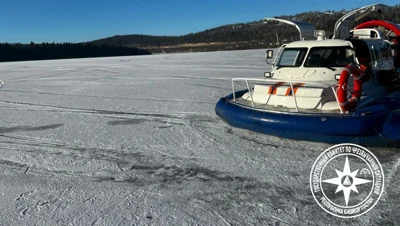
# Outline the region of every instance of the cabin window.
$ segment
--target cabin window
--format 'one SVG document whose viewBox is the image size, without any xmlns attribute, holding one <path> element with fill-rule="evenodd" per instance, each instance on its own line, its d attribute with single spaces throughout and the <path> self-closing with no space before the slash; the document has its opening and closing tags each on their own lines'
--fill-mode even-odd
<svg viewBox="0 0 400 226">
<path fill-rule="evenodd" d="M 370 52 L 372 60 L 372 62 L 376 62 L 376 58 L 375 53 L 372 47 L 370 50 Z"/>
<path fill-rule="evenodd" d="M 302 65 L 302 61 L 303 62 L 308 49 L 306 48 L 285 48 L 282 53 L 278 63 L 277 66 L 280 67 L 299 67 Z"/>
<path fill-rule="evenodd" d="M 310 52 L 305 62 L 305 67 L 344 67 L 350 63 L 354 63 L 354 51 L 348 46 L 338 47 L 317 47 L 311 48 Z"/>
</svg>

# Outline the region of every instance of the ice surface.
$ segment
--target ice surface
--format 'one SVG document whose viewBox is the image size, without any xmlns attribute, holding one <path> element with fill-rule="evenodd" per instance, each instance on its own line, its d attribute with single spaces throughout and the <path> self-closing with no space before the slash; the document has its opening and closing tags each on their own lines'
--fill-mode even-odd
<svg viewBox="0 0 400 226">
<path fill-rule="evenodd" d="M 321 152 L 330 145 L 315 143 L 291 141 L 230 127 L 215 115 L 214 107 L 220 97 L 231 93 L 231 77 L 262 77 L 264 71 L 269 71 L 264 59 L 265 50 L 235 51 L 85 59 L 0 63 L 0 80 L 6 82 L 0 90 L 0 110 L 1 114 L 0 135 L 0 164 L 1 174 L 0 187 L 1 225 L 316 225 L 370 225 L 384 223 L 395 224 L 400 222 L 399 174 L 400 156 L 396 149 L 372 149 L 383 164 L 386 182 L 384 195 L 372 211 L 355 219 L 344 220 L 325 213 L 315 202 L 309 188 L 309 178 L 312 165 Z"/>
</svg>

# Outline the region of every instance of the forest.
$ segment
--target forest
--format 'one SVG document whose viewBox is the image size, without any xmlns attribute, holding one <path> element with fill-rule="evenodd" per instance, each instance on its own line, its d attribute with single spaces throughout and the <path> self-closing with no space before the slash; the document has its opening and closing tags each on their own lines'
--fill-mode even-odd
<svg viewBox="0 0 400 226">
<path fill-rule="evenodd" d="M 89 43 L 48 43 L 36 44 L 32 42 L 29 44 L 24 44 L 18 43 L 14 44 L 4 43 L 0 44 L 0 62 L 21 61 L 40 60 L 59 59 L 78 58 L 101 57 L 119 56 L 140 55 L 152 54 L 147 50 L 136 48 L 111 45 L 97 45 Z"/>
</svg>

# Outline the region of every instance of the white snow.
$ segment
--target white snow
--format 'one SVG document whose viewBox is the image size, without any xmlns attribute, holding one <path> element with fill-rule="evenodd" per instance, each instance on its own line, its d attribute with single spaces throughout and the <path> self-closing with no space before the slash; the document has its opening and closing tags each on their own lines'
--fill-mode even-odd
<svg viewBox="0 0 400 226">
<path fill-rule="evenodd" d="M 314 201 L 309 186 L 309 178 L 312 165 L 322 151 L 332 145 L 316 143 L 291 141 L 230 127 L 216 116 L 214 108 L 220 97 L 231 93 L 231 77 L 249 77 L 262 78 L 264 71 L 269 71 L 264 59 L 265 50 L 256 50 L 82 59 L 0 63 L 0 80 L 5 82 L 0 91 L 0 111 L 1 115 L 0 134 L 0 189 L 1 225 L 312 225 L 344 224 L 369 225 L 384 223 L 395 224 L 400 222 L 398 212 L 400 179 L 398 166 L 399 150 L 391 149 L 370 148 L 378 157 L 390 179 L 385 185 L 385 194 L 373 210 L 358 218 L 345 220 L 327 214 Z"/>
</svg>

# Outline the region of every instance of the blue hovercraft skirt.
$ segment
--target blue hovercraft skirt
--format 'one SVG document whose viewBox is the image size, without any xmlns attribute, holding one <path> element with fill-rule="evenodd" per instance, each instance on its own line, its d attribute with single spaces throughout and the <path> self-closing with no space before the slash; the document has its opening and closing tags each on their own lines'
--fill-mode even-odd
<svg viewBox="0 0 400 226">
<path fill-rule="evenodd" d="M 288 139 L 337 144 L 340 143 L 352 143 L 369 147 L 400 147 L 400 91 L 396 91 L 388 94 L 376 101 L 349 114 L 323 113 L 281 112 L 262 110 L 248 106 L 242 105 L 236 102 L 232 101 L 233 93 L 220 99 L 216 105 L 215 110 L 217 115 L 231 126 Z M 240 97 L 248 90 L 243 90 L 235 93 L 236 98 Z"/>
</svg>

